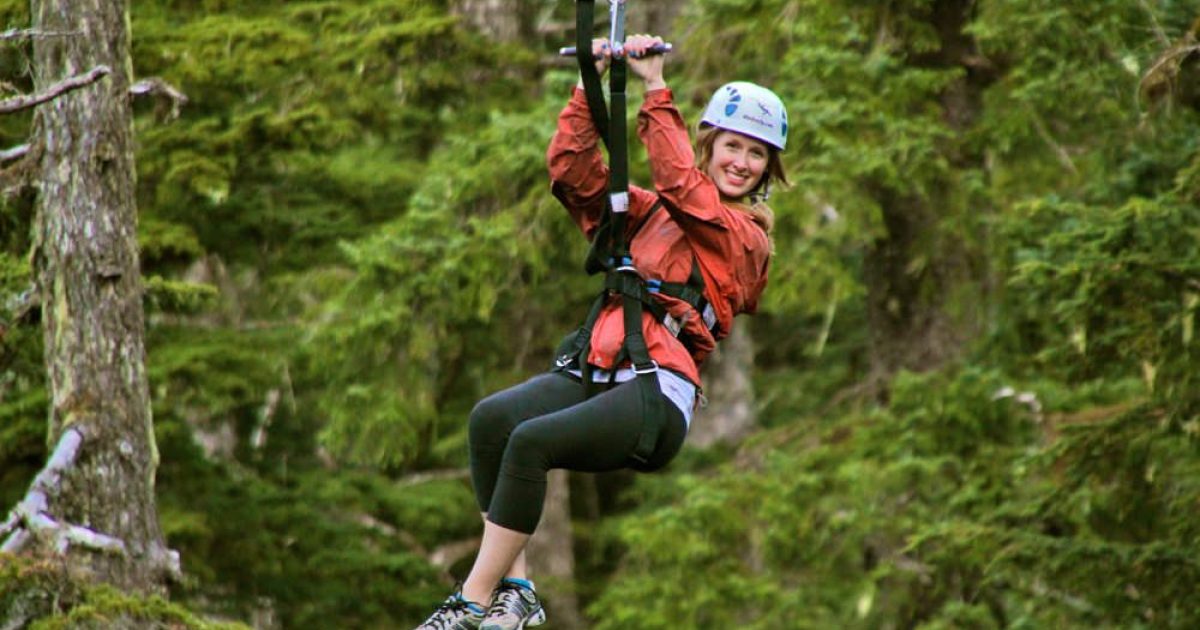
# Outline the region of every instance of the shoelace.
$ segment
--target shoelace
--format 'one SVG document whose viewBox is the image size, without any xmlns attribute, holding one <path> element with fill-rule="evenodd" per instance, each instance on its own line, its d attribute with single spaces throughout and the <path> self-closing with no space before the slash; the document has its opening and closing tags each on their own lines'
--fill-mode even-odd
<svg viewBox="0 0 1200 630">
<path fill-rule="evenodd" d="M 457 622 L 457 617 L 449 616 L 441 616 L 442 613 L 457 613 L 467 611 L 469 615 L 468 603 L 465 600 L 452 596 L 440 605 L 436 611 L 437 617 L 433 623 L 428 623 L 421 628 L 429 628 L 437 630 L 452 630 Z"/>
<path fill-rule="evenodd" d="M 494 601 L 490 607 L 488 613 L 489 617 L 493 612 L 502 614 L 508 611 L 511 603 L 514 607 L 525 602 L 520 593 L 521 587 L 511 584 L 503 583 L 499 589 Z"/>
</svg>

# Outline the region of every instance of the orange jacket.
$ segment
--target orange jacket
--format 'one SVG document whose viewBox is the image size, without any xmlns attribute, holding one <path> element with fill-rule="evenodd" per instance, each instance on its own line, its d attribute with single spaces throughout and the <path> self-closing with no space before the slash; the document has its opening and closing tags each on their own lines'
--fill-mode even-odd
<svg viewBox="0 0 1200 630">
<path fill-rule="evenodd" d="M 663 367 L 673 369 L 699 386 L 699 367 L 718 341 L 729 333 L 734 315 L 754 311 L 767 281 L 770 245 L 764 230 L 745 212 L 722 202 L 714 182 L 696 167 L 694 153 L 685 123 L 673 103 L 669 88 L 647 92 L 638 116 L 638 134 L 648 150 L 656 192 L 631 185 L 628 226 L 636 227 L 661 195 L 665 207 L 642 225 L 629 245 L 634 264 L 643 277 L 685 283 L 696 259 L 705 283 L 705 296 L 714 308 L 719 324 L 716 338 L 705 328 L 700 315 L 686 302 L 662 294 L 655 295 L 674 317 L 685 321 L 682 334 L 691 337 L 692 353 L 647 311 L 643 313 L 643 331 L 651 357 Z M 577 89 L 559 117 L 557 128 L 546 155 L 553 191 L 589 240 L 593 239 L 605 211 L 609 171 L 598 147 L 599 135 L 592 122 L 583 91 Z M 621 298 L 612 297 L 594 326 L 588 362 L 597 367 L 611 370 L 624 336 Z"/>
</svg>

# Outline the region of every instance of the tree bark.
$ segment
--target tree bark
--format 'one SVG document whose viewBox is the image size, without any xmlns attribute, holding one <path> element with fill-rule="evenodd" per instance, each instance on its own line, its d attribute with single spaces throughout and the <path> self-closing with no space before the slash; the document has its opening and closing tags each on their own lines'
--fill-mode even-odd
<svg viewBox="0 0 1200 630">
<path fill-rule="evenodd" d="M 695 414 L 688 436 L 689 445 L 706 448 L 717 443 L 736 443 L 752 431 L 757 422 L 754 391 L 751 377 L 754 361 L 753 341 L 744 319 L 735 319 L 730 335 L 720 343 L 717 349 L 704 365 L 704 379 L 708 404 Z"/>
<path fill-rule="evenodd" d="M 579 630 L 587 626 L 580 612 L 574 588 L 575 566 L 570 511 L 570 494 L 567 470 L 551 470 L 548 476 L 546 501 L 542 519 L 527 547 L 530 575 L 535 581 L 539 595 L 546 605 L 553 627 L 568 630 Z"/>
<path fill-rule="evenodd" d="M 33 29 L 68 35 L 34 40 L 34 82 L 38 90 L 93 67 L 106 66 L 113 71 L 107 78 L 38 107 L 35 125 L 42 147 L 33 263 L 42 305 L 46 364 L 50 386 L 49 441 L 56 444 L 67 429 L 75 429 L 84 436 L 74 465 L 62 472 L 62 484 L 50 499 L 47 512 L 66 523 L 76 524 L 124 543 L 126 553 L 101 553 L 80 545 L 67 547 L 69 564 L 95 579 L 135 592 L 162 592 L 166 552 L 157 518 L 153 486 L 157 459 L 145 366 L 144 321 L 136 232 L 135 174 L 129 89 L 131 72 L 129 21 L 126 3 L 120 0 L 33 0 Z"/>
</svg>

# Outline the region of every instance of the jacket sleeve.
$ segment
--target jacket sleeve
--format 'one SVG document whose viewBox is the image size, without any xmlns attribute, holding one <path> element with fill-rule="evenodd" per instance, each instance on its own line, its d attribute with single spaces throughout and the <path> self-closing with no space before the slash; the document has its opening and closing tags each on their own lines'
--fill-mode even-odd
<svg viewBox="0 0 1200 630">
<path fill-rule="evenodd" d="M 685 123 L 674 104 L 669 89 L 647 92 L 638 120 L 638 133 L 648 150 L 655 187 L 674 218 L 684 231 L 701 266 L 710 297 L 721 323 L 722 336 L 728 334 L 734 314 L 755 311 L 767 278 L 770 244 L 765 233 L 746 213 L 723 202 L 715 183 L 695 165 L 695 155 Z"/>
<path fill-rule="evenodd" d="M 716 186 L 707 175 L 701 172 L 695 165 L 695 155 L 686 125 L 673 102 L 673 96 L 669 88 L 647 92 L 638 116 L 638 134 L 648 151 L 655 188 L 673 210 L 690 218 L 721 227 L 726 226 L 729 211 L 722 202 Z"/>
<path fill-rule="evenodd" d="M 603 159 L 598 144 L 600 137 L 591 118 L 583 91 L 576 89 L 567 105 L 559 115 L 556 131 L 550 143 L 547 153 L 547 161 L 553 194 L 563 205 L 588 239 L 591 240 L 603 216 L 609 176 L 609 170 Z"/>
<path fill-rule="evenodd" d="M 593 123 L 584 92 L 576 88 L 571 99 L 558 118 L 557 128 L 547 151 L 547 161 L 551 182 L 551 189 L 590 242 L 604 217 L 610 172 L 598 146 L 600 136 Z M 632 231 L 656 201 L 656 195 L 631 184 L 628 229 Z"/>
</svg>

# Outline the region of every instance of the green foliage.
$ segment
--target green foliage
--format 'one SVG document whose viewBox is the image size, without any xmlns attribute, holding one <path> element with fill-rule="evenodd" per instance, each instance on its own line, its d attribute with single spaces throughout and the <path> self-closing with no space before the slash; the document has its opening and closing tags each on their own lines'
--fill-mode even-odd
<svg viewBox="0 0 1200 630">
<path fill-rule="evenodd" d="M 1193 334 L 1196 289 L 1188 281 L 1200 276 L 1200 261 L 1194 254 L 1199 235 L 1200 206 L 1136 198 L 1118 207 L 1098 207 L 1052 199 L 1035 201 L 1016 210 L 1010 225 L 1015 267 L 1009 281 L 1025 312 L 1040 311 L 1037 319 L 1021 323 L 1028 339 L 1040 341 L 1044 348 L 1036 359 L 1085 378 L 1142 369 L 1152 390 L 1164 365 L 1178 372 L 1167 377 L 1185 379 L 1176 386 L 1189 385 L 1188 366 L 1194 365 Z M 1053 304 L 1049 314 L 1042 305 Z M 1185 394 L 1182 388 L 1172 394 Z"/>
<path fill-rule="evenodd" d="M 329 393 L 317 402 L 330 421 L 323 436 L 327 445 L 356 461 L 398 465 L 428 450 L 446 424 L 461 430 L 465 416 L 456 406 L 442 419 L 448 402 L 442 393 L 455 390 L 465 369 L 473 379 L 485 376 L 472 364 L 479 355 L 502 356 L 505 350 L 520 352 L 493 332 L 501 322 L 536 313 L 534 301 L 545 300 L 542 309 L 560 302 L 539 290 L 556 258 L 554 241 L 563 237 L 563 214 L 536 184 L 544 179 L 544 140 L 550 133 L 559 99 L 545 100 L 532 111 L 492 116 L 487 126 L 449 135 L 432 159 L 440 165 L 415 191 L 403 216 L 381 226 L 374 236 L 342 246 L 353 271 L 352 279 L 316 315 L 321 319 L 310 349 L 324 366 L 320 372 Z M 485 393 L 476 387 L 454 394 L 470 401 Z M 538 326 L 537 319 L 527 319 L 524 326 Z"/>
<path fill-rule="evenodd" d="M 770 287 L 754 327 L 761 431 L 739 449 L 687 452 L 667 474 L 644 477 L 618 497 L 604 496 L 598 523 L 578 523 L 578 591 L 599 627 L 879 628 L 1193 627 L 1197 548 L 1195 451 L 1200 422 L 1195 366 L 1200 188 L 1200 118 L 1185 107 L 1163 114 L 1137 99 L 1139 79 L 1196 18 L 1194 2 L 1012 1 L 704 0 L 689 4 L 672 38 L 685 52 L 668 60 L 668 80 L 690 122 L 720 83 L 746 78 L 775 88 L 788 104 L 793 128 L 785 160 L 794 189 L 772 196 L 778 220 Z M 132 5 L 136 75 L 164 77 L 190 97 L 177 118 L 160 105 L 136 100 L 141 254 L 148 312 L 148 362 L 161 463 L 158 482 L 161 523 L 188 576 L 175 599 L 223 617 L 274 616 L 283 627 L 397 627 L 412 623 L 444 596 L 451 578 L 428 562 L 432 549 L 478 535 L 478 508 L 464 479 L 408 484 L 402 474 L 465 464 L 464 419 L 477 398 L 543 368 L 554 341 L 578 320 L 595 285 L 578 273 L 584 241 L 546 190 L 543 152 L 574 75 L 544 68 L 541 35 L 502 44 L 468 28 L 462 3 L 379 0 L 279 2 L 175 1 Z M 927 374 L 900 373 L 878 406 L 860 396 L 874 342 L 867 266 L 905 212 L 926 213 L 897 278 L 954 275 L 965 282 L 956 292 L 915 295 L 966 321 L 958 364 Z M 44 459 L 46 391 L 36 313 L 0 338 L 0 501 L 14 503 Z M 208 627 L 172 605 L 65 587 L 54 567 L 18 566 L 0 557 L 0 605 L 50 606 L 47 598 L 13 600 L 13 576 L 72 594 L 45 622 L 95 624 L 104 615 L 148 615 L 148 624 Z M 18 197 L 0 205 L 0 307 L 29 285 L 31 203 Z M 5 80 L 27 89 L 28 46 L 0 53 Z M 31 125 L 28 115 L 0 119 L 3 147 L 23 143 Z M 540 28 L 564 20 L 570 7 L 528 8 L 514 2 Z M 0 0 L 0 22 L 23 28 L 29 3 Z M 644 182 L 646 156 L 635 145 L 633 173 Z"/>
<path fill-rule="evenodd" d="M 738 627 L 878 627 L 891 623 L 921 627 L 1189 627 L 1198 621 L 1186 600 L 1200 566 L 1194 559 L 1199 539 L 1186 507 L 1197 499 L 1193 437 L 1171 423 L 1147 431 L 1147 421 L 1161 412 L 1151 407 L 1067 415 L 1050 408 L 1033 411 L 1010 398 L 995 396 L 1008 381 L 1001 374 L 964 370 L 956 374 L 900 377 L 890 410 L 818 424 L 810 421 L 758 435 L 735 457 L 736 467 L 665 481 L 678 499 L 668 506 L 641 511 L 621 520 L 617 534 L 628 550 L 621 570 L 592 608 L 601 628 Z"/>
<path fill-rule="evenodd" d="M 171 603 L 156 595 L 136 596 L 123 593 L 111 587 L 90 585 L 71 573 L 69 568 L 51 561 L 30 560 L 4 553 L 0 558 L 0 607 L 6 623 L 35 630 L 54 630 L 123 627 L 187 630 L 236 630 L 248 628 L 242 624 L 207 620 L 176 604 Z"/>
</svg>

